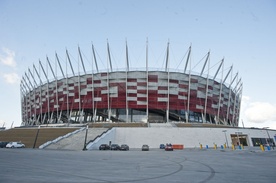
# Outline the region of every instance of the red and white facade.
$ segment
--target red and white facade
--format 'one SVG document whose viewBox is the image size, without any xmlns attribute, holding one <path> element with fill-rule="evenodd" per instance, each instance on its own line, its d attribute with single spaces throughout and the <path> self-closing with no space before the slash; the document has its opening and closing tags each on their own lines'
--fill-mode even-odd
<svg viewBox="0 0 276 183">
<path fill-rule="evenodd" d="M 220 78 L 220 82 L 215 79 L 208 76 L 197 75 L 185 72 L 172 72 L 168 69 L 158 71 L 146 70 L 138 70 L 112 71 L 88 73 L 82 75 L 78 74 L 71 77 L 65 76 L 60 79 L 55 79 L 50 81 L 42 82 L 38 72 L 30 72 L 24 76 L 21 83 L 22 107 L 22 125 L 36 125 L 54 123 L 79 123 L 108 121 L 117 122 L 143 122 L 147 123 L 156 122 L 160 123 L 171 122 L 196 123 L 204 123 L 219 124 L 231 126 L 238 126 L 241 98 L 242 84 L 235 79 L 228 85 Z M 35 73 L 40 80 L 40 84 L 36 84 Z"/>
</svg>

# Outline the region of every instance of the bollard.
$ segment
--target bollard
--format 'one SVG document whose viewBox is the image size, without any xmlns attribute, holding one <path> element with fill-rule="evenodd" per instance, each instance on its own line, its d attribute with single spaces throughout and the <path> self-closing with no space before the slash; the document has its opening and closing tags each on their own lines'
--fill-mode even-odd
<svg viewBox="0 0 276 183">
<path fill-rule="evenodd" d="M 224 145 L 224 149 L 226 149 L 226 142 Z"/>
<path fill-rule="evenodd" d="M 202 149 L 202 144 L 200 144 L 200 149 Z"/>
<path fill-rule="evenodd" d="M 241 151 L 241 145 L 240 145 L 238 147 Z"/>
<path fill-rule="evenodd" d="M 262 145 L 260 145 L 260 148 L 263 152 L 264 150 L 264 146 Z"/>
<path fill-rule="evenodd" d="M 206 149 L 208 149 L 208 145 L 206 145 Z"/>
<path fill-rule="evenodd" d="M 233 143 L 232 146 L 232 150 L 235 150 L 235 147 Z"/>
<path fill-rule="evenodd" d="M 217 147 L 217 144 L 214 144 L 214 148 L 216 151 Z"/>
<path fill-rule="evenodd" d="M 221 149 L 224 149 L 224 147 L 225 146 L 221 145 Z"/>
<path fill-rule="evenodd" d="M 241 149 L 244 150 L 244 146 L 242 145 L 241 144 Z"/>
</svg>

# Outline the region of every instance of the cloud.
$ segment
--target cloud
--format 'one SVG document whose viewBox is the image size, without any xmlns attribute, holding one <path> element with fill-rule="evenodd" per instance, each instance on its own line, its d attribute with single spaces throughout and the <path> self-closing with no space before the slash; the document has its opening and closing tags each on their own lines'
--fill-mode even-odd
<svg viewBox="0 0 276 183">
<path fill-rule="evenodd" d="M 17 73 L 11 73 L 7 74 L 3 74 L 3 76 L 5 80 L 5 82 L 10 83 L 8 84 L 12 84 L 19 83 L 20 82 L 20 78 Z"/>
<path fill-rule="evenodd" d="M 0 57 L 0 63 L 1 63 L 8 66 L 15 68 L 16 67 L 16 63 L 14 57 L 15 59 L 15 52 L 6 48 L 2 48 L 2 50 L 4 54 L 1 54 Z"/>
<path fill-rule="evenodd" d="M 15 71 L 17 70 L 17 65 L 15 59 L 15 52 L 5 47 L 1 49 L 0 54 L 0 64 L 7 66 L 9 67 L 1 67 L 2 70 L 1 77 L 3 77 L 6 83 L 11 84 L 19 83 L 20 79 L 18 75 Z M 2 71 L 5 70 L 4 72 Z"/>
<path fill-rule="evenodd" d="M 244 111 L 245 115 L 246 118 L 248 122 L 259 123 L 263 123 L 269 121 L 275 121 L 276 119 L 276 106 L 269 103 L 263 102 L 256 102 L 252 103 L 249 103 L 248 107 L 247 105 Z"/>
<path fill-rule="evenodd" d="M 243 109 L 247 108 L 250 102 L 250 97 L 248 96 L 242 96 L 242 102 L 241 100 L 242 109 Z"/>
<path fill-rule="evenodd" d="M 0 127 L 1 127 L 6 123 L 4 121 L 0 119 Z"/>
</svg>

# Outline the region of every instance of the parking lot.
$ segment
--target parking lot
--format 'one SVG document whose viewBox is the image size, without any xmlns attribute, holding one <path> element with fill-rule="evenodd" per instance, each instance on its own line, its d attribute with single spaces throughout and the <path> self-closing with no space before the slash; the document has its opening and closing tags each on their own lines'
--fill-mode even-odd
<svg viewBox="0 0 276 183">
<path fill-rule="evenodd" d="M 229 149 L 223 150 L 206 149 L 202 150 L 198 149 L 186 149 L 182 150 L 166 151 L 158 149 L 150 149 L 150 151 L 141 151 L 141 149 L 130 149 L 130 151 L 101 151 L 97 150 L 89 151 L 69 151 L 47 150 L 27 149 L 0 149 L 1 156 L 0 163 L 0 182 L 85 182 L 96 183 L 145 182 L 153 183 L 156 182 L 192 182 L 197 183 L 210 182 L 214 183 L 229 182 L 263 182 L 268 183 L 276 182 L 276 176 L 275 172 L 276 164 L 276 150 L 262 152 L 258 149 L 254 150 L 237 150 L 233 151 Z"/>
</svg>

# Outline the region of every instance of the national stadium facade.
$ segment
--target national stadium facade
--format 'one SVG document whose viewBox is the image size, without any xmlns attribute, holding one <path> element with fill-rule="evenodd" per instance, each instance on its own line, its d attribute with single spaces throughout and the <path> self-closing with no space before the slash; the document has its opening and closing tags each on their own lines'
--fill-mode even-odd
<svg viewBox="0 0 276 183">
<path fill-rule="evenodd" d="M 232 65 L 223 77 L 223 69 L 224 59 L 222 59 L 214 76 L 209 76 L 209 64 L 210 66 L 209 52 L 206 56 L 204 64 L 201 73 L 195 74 L 191 69 L 189 70 L 191 47 L 187 51 L 185 67 L 180 71 L 173 71 L 168 67 L 169 63 L 169 42 L 166 53 L 166 64 L 165 68 L 154 70 L 148 69 L 148 45 L 146 48 L 145 68 L 136 70 L 129 67 L 128 54 L 128 48 L 126 44 L 126 67 L 122 70 L 113 70 L 109 48 L 109 44 L 107 44 L 107 67 L 105 71 L 99 71 L 94 47 L 92 44 L 92 57 L 91 62 L 95 69 L 88 73 L 80 48 L 78 48 L 78 55 L 79 59 L 78 72 L 75 72 L 76 68 L 73 67 L 70 55 L 66 49 L 66 66 L 62 65 L 57 54 L 55 56 L 56 63 L 54 70 L 48 58 L 46 59 L 47 73 L 44 65 L 39 61 L 39 69 L 34 64 L 32 71 L 29 69 L 22 78 L 20 86 L 21 90 L 22 126 L 27 126 L 58 123 L 117 122 L 133 122 L 156 123 L 176 122 L 183 123 L 204 123 L 217 125 L 234 126 L 238 126 L 242 92 L 242 84 L 237 73 L 232 79 Z M 220 79 L 216 78 L 219 73 L 222 73 Z M 57 69 L 62 75 L 57 77 Z M 228 77 L 229 84 L 225 83 Z M 83 73 L 79 74 L 82 67 Z M 44 82 L 42 78 L 46 78 Z M 51 76 L 48 73 L 49 69 Z"/>
</svg>

